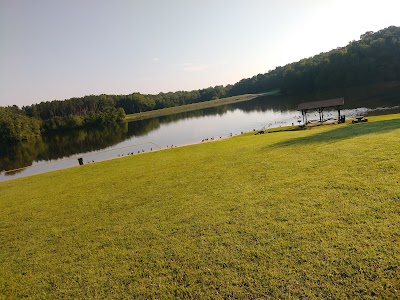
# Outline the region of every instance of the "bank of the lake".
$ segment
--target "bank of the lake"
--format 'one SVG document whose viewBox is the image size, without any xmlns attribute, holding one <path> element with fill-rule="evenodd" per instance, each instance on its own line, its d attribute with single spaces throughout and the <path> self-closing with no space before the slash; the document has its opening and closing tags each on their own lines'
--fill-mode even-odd
<svg viewBox="0 0 400 300">
<path fill-rule="evenodd" d="M 341 113 L 348 119 L 358 115 L 365 116 L 400 112 L 399 100 L 400 90 L 400 82 L 390 82 L 327 92 L 323 94 L 298 96 L 292 95 L 283 95 L 272 92 L 262 96 L 251 99 L 254 95 L 245 95 L 241 98 L 221 99 L 215 101 L 202 103 L 198 105 L 215 105 L 225 101 L 235 101 L 230 104 L 224 104 L 207 108 L 192 110 L 197 106 L 191 106 L 175 108 L 162 112 L 156 112 L 167 115 L 128 122 L 119 126 L 111 126 L 62 132 L 55 132 L 37 139 L 0 147 L 0 181 L 12 179 L 70 167 L 77 165 L 77 158 L 83 158 L 85 164 L 150 151 L 157 149 L 196 143 L 213 138 L 218 139 L 259 129 L 298 124 L 302 117 L 297 110 L 298 104 L 306 101 L 326 99 L 345 96 L 345 104 Z M 334 111 L 328 110 L 323 114 L 329 121 L 338 114 Z M 318 112 L 309 112 L 308 120 L 318 119 Z M 190 110 L 185 112 L 170 114 L 177 109 Z M 244 99 L 250 101 L 240 101 Z"/>
<path fill-rule="evenodd" d="M 400 115 L 369 117 L 369 123 L 322 126 L 308 130 L 255 135 L 251 133 L 221 141 L 171 149 L 47 173 L 0 183 L 0 298 L 157 298 L 370 298 L 396 298 L 399 292 L 400 262 L 400 182 Z"/>
</svg>

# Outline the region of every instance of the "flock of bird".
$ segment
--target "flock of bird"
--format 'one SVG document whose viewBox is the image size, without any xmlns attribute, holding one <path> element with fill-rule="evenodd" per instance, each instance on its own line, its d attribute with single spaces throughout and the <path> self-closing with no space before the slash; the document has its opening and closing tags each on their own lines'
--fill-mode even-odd
<svg viewBox="0 0 400 300">
<path fill-rule="evenodd" d="M 132 152 L 128 152 L 125 156 L 126 156 L 143 153 L 146 151 L 143 148 L 142 150 L 138 150 L 137 153 Z M 202 142 L 211 141 L 215 140 L 217 138 L 212 137 L 210 138 L 208 138 L 202 139 Z M 175 148 L 179 146 L 173 145 L 167 145 L 166 148 Z M 96 162 L 93 160 L 91 161 L 86 161 L 87 164 Z M 122 157 L 125 155 L 123 154 L 118 154 L 118 157 Z M 227 136 L 232 137 L 233 135 L 233 133 L 231 133 Z M 150 148 L 150 151 L 153 151 L 153 148 Z M 222 139 L 222 136 L 220 136 L 219 139 Z M 240 133 L 243 134 L 243 132 Z"/>
</svg>

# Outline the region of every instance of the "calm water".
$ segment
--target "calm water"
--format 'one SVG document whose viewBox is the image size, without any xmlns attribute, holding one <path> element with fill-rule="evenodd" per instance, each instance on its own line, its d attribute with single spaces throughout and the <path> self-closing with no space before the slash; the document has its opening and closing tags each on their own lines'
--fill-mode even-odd
<svg viewBox="0 0 400 300">
<path fill-rule="evenodd" d="M 151 151 L 194 143 L 201 143 L 203 139 L 215 139 L 226 138 L 246 132 L 266 128 L 296 124 L 301 118 L 300 113 L 296 110 L 297 104 L 308 100 L 284 98 L 280 96 L 259 98 L 250 101 L 173 115 L 128 123 L 126 126 L 99 130 L 82 130 L 46 137 L 31 143 L 24 143 L 11 147 L 1 147 L 0 152 L 0 181 L 66 168 L 78 165 L 77 158 L 82 157 L 85 164 Z M 382 113 L 393 113 L 400 112 L 400 102 L 397 97 L 389 97 L 385 102 L 369 101 L 367 107 L 358 107 L 357 101 L 353 101 L 342 110 L 342 114 L 349 118 L 359 115 L 366 115 Z M 325 118 L 337 117 L 337 112 L 327 110 L 324 114 Z M 309 120 L 318 119 L 318 113 L 308 115 Z M 18 168 L 25 168 L 11 172 L 3 172 L 7 170 L 13 170 Z"/>
</svg>

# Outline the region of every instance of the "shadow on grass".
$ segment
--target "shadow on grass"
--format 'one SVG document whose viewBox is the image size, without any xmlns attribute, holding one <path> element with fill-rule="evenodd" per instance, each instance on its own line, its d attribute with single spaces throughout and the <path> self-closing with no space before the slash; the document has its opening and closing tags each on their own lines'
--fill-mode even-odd
<svg viewBox="0 0 400 300">
<path fill-rule="evenodd" d="M 391 131 L 400 128 L 400 119 L 396 119 L 392 120 L 388 120 L 366 123 L 350 124 L 347 126 L 338 128 L 324 132 L 319 133 L 303 137 L 296 138 L 284 141 L 271 145 L 271 147 L 278 147 L 296 145 L 301 145 L 313 143 L 318 143 L 329 142 L 347 139 L 364 135 L 375 133 L 382 133 Z"/>
</svg>

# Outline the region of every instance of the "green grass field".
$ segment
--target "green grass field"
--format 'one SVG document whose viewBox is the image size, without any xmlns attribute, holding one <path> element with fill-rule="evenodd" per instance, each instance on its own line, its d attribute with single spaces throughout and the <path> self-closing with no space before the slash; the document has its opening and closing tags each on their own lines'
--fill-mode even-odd
<svg viewBox="0 0 400 300">
<path fill-rule="evenodd" d="M 225 140 L 137 155 L 4 182 L 0 182 L 0 298 L 8 299 L 19 298 L 42 299 L 77 298 L 81 299 L 166 298 L 225 299 L 303 298 L 346 299 L 398 298 L 400 294 L 400 115 L 369 117 L 369 123 L 321 126 L 309 130 L 278 132 L 261 135 L 246 134 Z"/>
</svg>

